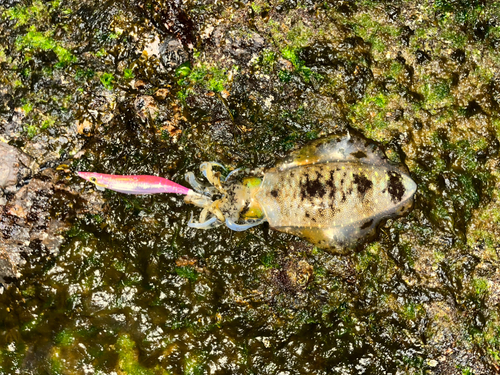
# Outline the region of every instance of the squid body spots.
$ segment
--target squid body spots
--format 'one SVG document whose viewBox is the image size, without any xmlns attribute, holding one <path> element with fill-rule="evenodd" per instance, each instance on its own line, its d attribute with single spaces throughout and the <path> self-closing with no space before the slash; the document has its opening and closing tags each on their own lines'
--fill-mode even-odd
<svg viewBox="0 0 500 375">
<path fill-rule="evenodd" d="M 366 177 L 366 175 L 360 174 L 354 174 L 353 177 L 353 181 L 357 186 L 357 190 L 360 196 L 363 198 L 369 190 L 371 190 L 373 186 L 373 182 Z"/>
<path fill-rule="evenodd" d="M 391 197 L 391 200 L 395 203 L 400 202 L 406 190 L 403 184 L 402 177 L 400 173 L 392 171 L 389 171 L 387 177 L 388 175 L 388 191 Z"/>
</svg>

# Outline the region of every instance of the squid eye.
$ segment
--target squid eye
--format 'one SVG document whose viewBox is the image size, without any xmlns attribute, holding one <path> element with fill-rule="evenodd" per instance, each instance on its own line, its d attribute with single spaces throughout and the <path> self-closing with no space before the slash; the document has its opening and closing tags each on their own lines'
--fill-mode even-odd
<svg viewBox="0 0 500 375">
<path fill-rule="evenodd" d="M 96 177 L 90 177 L 90 181 L 92 182 L 96 182 L 97 181 Z"/>
</svg>

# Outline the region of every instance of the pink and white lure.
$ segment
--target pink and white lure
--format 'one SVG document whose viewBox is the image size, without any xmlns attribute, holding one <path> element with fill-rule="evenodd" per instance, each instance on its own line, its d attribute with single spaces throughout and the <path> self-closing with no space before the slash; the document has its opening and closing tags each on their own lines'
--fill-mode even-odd
<svg viewBox="0 0 500 375">
<path fill-rule="evenodd" d="M 104 190 L 104 188 L 127 194 L 133 194 L 137 195 L 141 194 L 172 193 L 187 195 L 192 190 L 167 179 L 160 177 L 148 175 L 116 175 L 88 172 L 78 172 L 79 176 L 84 179 L 95 184 L 98 190 Z"/>
</svg>

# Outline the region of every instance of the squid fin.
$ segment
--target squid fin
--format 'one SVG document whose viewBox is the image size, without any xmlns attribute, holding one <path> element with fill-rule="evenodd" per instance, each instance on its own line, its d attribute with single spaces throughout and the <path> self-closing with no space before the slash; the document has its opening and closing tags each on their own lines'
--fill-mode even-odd
<svg viewBox="0 0 500 375">
<path fill-rule="evenodd" d="M 372 141 L 366 138 L 356 131 L 350 130 L 350 131 L 321 138 L 309 143 L 300 149 L 292 152 L 276 166 L 276 170 L 281 171 L 300 166 L 312 164 L 335 162 L 358 162 L 378 166 L 385 166 L 391 169 L 398 169 L 396 165 L 390 162 L 385 155 L 382 149 Z"/>
</svg>

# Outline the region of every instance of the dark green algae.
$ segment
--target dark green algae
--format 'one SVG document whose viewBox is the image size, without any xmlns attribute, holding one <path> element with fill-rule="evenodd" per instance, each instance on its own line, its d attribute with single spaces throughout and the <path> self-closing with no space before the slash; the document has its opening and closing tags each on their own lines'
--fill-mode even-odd
<svg viewBox="0 0 500 375">
<path fill-rule="evenodd" d="M 270 167 L 289 150 L 319 136 L 351 126 L 386 146 L 389 158 L 405 162 L 419 186 L 414 211 L 406 217 L 384 224 L 377 239 L 347 256 L 333 255 L 263 226 L 239 234 L 222 228 L 202 232 L 186 228 L 192 209 L 177 196 L 127 196 L 108 191 L 101 193 L 107 205 L 99 212 L 67 214 L 71 225 L 59 254 L 50 256 L 33 243 L 21 276 L 0 294 L 0 373 L 119 373 L 350 374 L 425 373 L 448 374 L 489 374 L 498 371 L 500 363 L 498 236 L 500 219 L 498 197 L 499 78 L 499 5 L 474 0 L 413 2 L 359 1 L 355 2 L 291 1 L 189 2 L 8 2 L 2 6 L 0 59 L 2 139 L 27 151 L 45 168 L 69 163 L 71 169 L 123 174 L 157 174 L 183 183 L 184 172 L 196 171 L 201 161 L 216 160 L 230 167 Z M 165 57 L 175 68 L 167 69 L 159 57 L 141 53 L 156 37 L 181 41 L 178 57 Z M 56 216 L 80 204 L 77 197 L 58 192 L 50 212 Z M 83 193 L 93 188 L 61 170 L 61 178 L 75 192 Z M 138 108 L 137 97 L 151 97 L 150 107 Z"/>
</svg>

